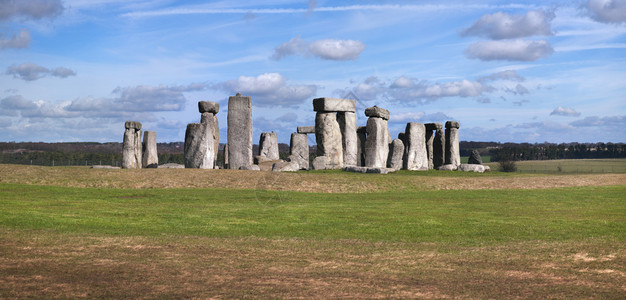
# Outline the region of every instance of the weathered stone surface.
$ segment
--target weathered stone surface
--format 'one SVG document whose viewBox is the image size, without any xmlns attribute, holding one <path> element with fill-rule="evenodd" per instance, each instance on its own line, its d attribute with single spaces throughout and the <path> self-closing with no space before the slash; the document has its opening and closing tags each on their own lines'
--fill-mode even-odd
<svg viewBox="0 0 626 300">
<path fill-rule="evenodd" d="M 140 122 L 132 121 L 126 121 L 125 124 L 125 131 L 123 139 L 123 147 L 122 168 L 128 168 L 126 169 L 137 168 L 142 168 L 142 154 L 141 129 L 142 126 Z"/>
<path fill-rule="evenodd" d="M 343 169 L 343 171 L 360 173 L 381 174 L 389 174 L 387 173 L 392 172 L 396 171 L 396 170 L 389 168 L 379 168 L 373 167 L 353 166 L 348 166 Z"/>
<path fill-rule="evenodd" d="M 443 125 L 440 123 L 426 123 L 425 126 L 426 130 L 431 130 L 433 131 L 439 129 L 443 129 Z"/>
<path fill-rule="evenodd" d="M 315 134 L 315 126 L 298 126 L 297 129 L 297 133 L 302 134 Z"/>
<path fill-rule="evenodd" d="M 199 101 L 198 104 L 198 108 L 200 113 L 208 113 L 217 114 L 219 111 L 219 103 L 210 101 Z"/>
<path fill-rule="evenodd" d="M 185 167 L 187 168 L 214 169 L 214 155 L 213 130 L 208 123 L 190 123 L 187 127 L 185 136 L 184 153 L 184 157 Z"/>
<path fill-rule="evenodd" d="M 94 169 L 120 169 L 120 167 L 113 166 L 109 165 L 92 165 L 91 168 Z"/>
<path fill-rule="evenodd" d="M 375 106 L 367 108 L 366 107 L 365 114 L 366 116 L 371 118 L 372 117 L 382 118 L 385 120 L 389 120 L 390 114 L 388 110 L 386 109 Z"/>
<path fill-rule="evenodd" d="M 459 123 L 451 121 L 446 122 L 445 141 L 445 164 L 452 164 L 457 166 L 461 164 L 460 157 L 459 141 L 459 137 L 458 133 Z"/>
<path fill-rule="evenodd" d="M 259 166 L 258 165 L 250 164 L 252 165 L 241 166 L 237 169 L 242 170 L 260 171 L 261 170 Z"/>
<path fill-rule="evenodd" d="M 264 156 L 270 160 L 278 160 L 279 158 L 277 135 L 275 132 L 263 132 L 260 137 L 259 144 L 259 156 Z"/>
<path fill-rule="evenodd" d="M 163 164 L 158 166 L 158 168 L 167 168 L 182 169 L 186 167 L 182 164 L 170 163 L 166 163 L 168 164 Z"/>
<path fill-rule="evenodd" d="M 483 165 L 473 164 L 460 164 L 457 169 L 458 171 L 471 172 L 475 172 L 482 173 L 486 170 L 485 169 Z"/>
<path fill-rule="evenodd" d="M 344 166 L 357 165 L 358 161 L 358 142 L 356 120 L 356 114 L 353 112 L 337 112 L 337 119 L 342 135 L 343 158 Z"/>
<path fill-rule="evenodd" d="M 388 153 L 389 149 L 389 142 L 387 141 L 388 135 L 388 124 L 386 120 L 376 117 L 370 117 L 367 122 L 367 134 L 365 146 L 365 166 L 370 167 L 385 168 L 387 164 Z"/>
<path fill-rule="evenodd" d="M 227 142 L 224 146 L 223 155 L 223 165 L 225 169 L 228 169 L 229 167 L 229 163 L 228 159 L 229 155 L 229 149 L 228 144 Z"/>
<path fill-rule="evenodd" d="M 254 157 L 254 163 L 258 165 L 265 163 L 266 162 L 273 161 L 276 159 L 270 159 L 264 156 L 259 155 Z"/>
<path fill-rule="evenodd" d="M 468 164 L 477 164 L 482 165 L 482 159 L 478 150 L 473 150 L 468 160 Z"/>
<path fill-rule="evenodd" d="M 314 170 L 321 170 L 326 169 L 327 164 L 328 160 L 325 156 L 318 156 L 314 158 L 311 164 L 311 168 Z"/>
<path fill-rule="evenodd" d="M 317 153 L 318 156 L 325 156 L 327 159 L 327 169 L 339 169 L 343 167 L 343 157 L 342 134 L 338 122 L 337 122 L 335 113 L 328 113 L 318 112 L 316 115 L 316 131 Z"/>
<path fill-rule="evenodd" d="M 366 132 L 366 127 L 364 126 L 360 126 L 362 127 L 358 127 L 357 132 L 357 166 L 364 166 L 365 164 L 365 154 Z"/>
<path fill-rule="evenodd" d="M 307 170 L 309 169 L 309 150 L 308 139 L 307 134 L 299 133 L 292 133 L 290 140 L 290 161 L 294 161 L 294 162 L 298 163 L 300 169 Z"/>
<path fill-rule="evenodd" d="M 407 124 L 405 132 L 406 146 L 405 144 L 406 158 L 404 162 L 404 168 L 408 170 L 428 170 L 428 160 L 425 141 L 425 126 L 420 123 L 412 122 Z"/>
<path fill-rule="evenodd" d="M 389 147 L 389 153 L 388 158 L 387 167 L 397 171 L 403 167 L 403 163 L 402 159 L 404 155 L 404 143 L 399 139 L 394 139 Z"/>
<path fill-rule="evenodd" d="M 286 161 L 281 161 L 283 162 L 278 162 L 273 164 L 272 169 L 272 171 L 279 172 L 293 172 L 297 171 L 301 168 L 300 167 L 298 163 L 293 161 L 288 162 Z"/>
<path fill-rule="evenodd" d="M 279 159 L 277 160 L 265 161 L 256 165 L 260 166 L 259 167 L 261 171 L 272 171 L 273 165 L 276 163 L 281 163 L 285 161 L 283 160 Z"/>
<path fill-rule="evenodd" d="M 238 169 L 242 166 L 247 166 L 253 164 L 252 131 L 252 113 L 251 98 L 248 96 L 242 96 L 239 93 L 235 96 L 229 97 L 228 108 L 228 141 L 229 147 L 228 156 L 229 169 Z"/>
<path fill-rule="evenodd" d="M 144 134 L 143 143 L 142 166 L 144 168 L 158 168 L 158 158 L 156 138 L 156 132 L 152 131 L 145 131 Z"/>
<path fill-rule="evenodd" d="M 130 129 L 141 130 L 142 128 L 142 124 L 140 122 L 136 121 L 126 121 L 125 124 L 125 129 Z"/>
<path fill-rule="evenodd" d="M 425 140 L 427 156 L 428 164 L 428 169 L 434 169 L 433 156 L 434 158 L 433 149 L 434 138 L 435 133 L 433 130 L 429 130 L 427 126 L 424 127 L 426 128 L 425 135 Z"/>
<path fill-rule="evenodd" d="M 443 129 L 436 129 L 433 141 L 433 169 L 437 169 L 445 163 L 445 134 Z"/>
<path fill-rule="evenodd" d="M 445 171 L 453 171 L 457 170 L 457 166 L 455 165 L 450 164 L 446 164 L 441 166 L 436 170 Z"/>
<path fill-rule="evenodd" d="M 319 112 L 356 112 L 356 101 L 352 99 L 325 98 L 317 98 L 313 100 L 313 105 L 314 111 Z"/>
</svg>

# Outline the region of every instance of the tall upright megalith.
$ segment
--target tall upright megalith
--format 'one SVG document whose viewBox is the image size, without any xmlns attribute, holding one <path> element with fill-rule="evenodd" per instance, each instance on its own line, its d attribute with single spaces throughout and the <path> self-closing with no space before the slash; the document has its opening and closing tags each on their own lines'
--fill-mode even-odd
<svg viewBox="0 0 626 300">
<path fill-rule="evenodd" d="M 215 153 L 214 149 L 213 130 L 209 123 L 190 123 L 187 127 L 185 135 L 184 152 L 184 158 L 185 168 L 213 169 L 215 161 L 214 158 Z"/>
<path fill-rule="evenodd" d="M 434 135 L 432 143 L 433 158 L 432 160 L 434 169 L 437 169 L 445 164 L 445 134 L 443 129 L 443 125 L 440 123 L 432 123 L 434 127 Z"/>
<path fill-rule="evenodd" d="M 307 134 L 301 133 L 292 133 L 290 141 L 290 157 L 289 155 L 290 160 L 298 163 L 300 169 L 305 170 L 309 170 L 309 150 L 308 139 Z"/>
<path fill-rule="evenodd" d="M 262 156 L 269 160 L 273 161 L 279 159 L 279 154 L 277 136 L 276 132 L 263 132 L 260 137 L 259 146 L 259 156 Z"/>
<path fill-rule="evenodd" d="M 198 101 L 198 108 L 201 115 L 201 123 L 208 123 L 212 130 L 214 145 L 213 149 L 214 153 L 215 166 L 217 166 L 217 161 L 219 145 L 219 123 L 216 115 L 219 111 L 219 103 L 210 101 Z"/>
<path fill-rule="evenodd" d="M 365 151 L 367 128 L 366 126 L 361 126 L 357 127 L 357 140 L 358 138 L 357 145 L 357 166 L 365 166 Z"/>
<path fill-rule="evenodd" d="M 365 145 L 365 167 L 386 168 L 387 164 L 389 148 L 389 134 L 388 127 L 389 111 L 385 109 L 374 106 L 366 109 L 364 114 L 369 117 L 367 122 L 366 129 L 367 133 Z"/>
<path fill-rule="evenodd" d="M 404 168 L 408 170 L 428 170 L 428 159 L 425 140 L 425 128 L 424 124 L 412 122 L 407 124 L 405 132 L 406 148 L 405 146 L 406 157 L 404 164 Z"/>
<path fill-rule="evenodd" d="M 142 165 L 143 168 L 158 168 L 158 158 L 156 138 L 156 132 L 152 131 L 144 131 L 143 142 Z"/>
<path fill-rule="evenodd" d="M 343 150 L 344 166 L 356 166 L 358 161 L 357 155 L 358 149 L 358 142 L 356 120 L 356 116 L 355 112 L 349 112 L 337 112 L 337 119 L 342 135 L 342 146 Z"/>
<path fill-rule="evenodd" d="M 313 100 L 313 107 L 316 112 L 316 120 L 315 129 L 317 145 L 317 155 L 326 157 L 326 169 L 338 169 L 343 167 L 346 161 L 351 164 L 356 164 L 356 158 L 358 149 L 356 131 L 356 101 L 351 99 L 323 98 L 317 98 Z"/>
<path fill-rule="evenodd" d="M 238 92 L 235 97 L 230 95 L 228 105 L 228 116 L 227 120 L 228 126 L 228 143 L 229 147 L 228 155 L 229 169 L 237 169 L 249 166 L 253 164 L 252 131 L 252 114 L 251 97 L 247 96 L 243 96 Z"/>
<path fill-rule="evenodd" d="M 450 164 L 458 167 L 461 163 L 460 157 L 459 140 L 459 136 L 458 131 L 460 127 L 459 122 L 453 121 L 447 121 L 445 124 L 445 164 Z"/>
<path fill-rule="evenodd" d="M 322 156 L 326 157 L 326 169 L 338 169 L 343 167 L 343 160 L 342 137 L 339 125 L 336 119 L 336 114 L 331 112 L 316 112 L 316 132 L 317 152 L 317 156 Z"/>
<path fill-rule="evenodd" d="M 424 124 L 426 132 L 425 133 L 426 148 L 428 161 L 428 169 L 434 169 L 434 147 L 435 131 L 437 128 L 437 126 L 441 127 L 441 123 L 428 123 Z"/>
<path fill-rule="evenodd" d="M 403 166 L 404 147 L 404 143 L 399 139 L 394 139 L 390 145 L 389 150 L 387 165 L 387 167 L 396 170 L 400 170 Z"/>
<path fill-rule="evenodd" d="M 123 139 L 123 147 L 122 168 L 142 168 L 142 150 L 141 133 L 142 123 L 135 121 L 126 121 L 125 124 L 125 131 Z"/>
</svg>

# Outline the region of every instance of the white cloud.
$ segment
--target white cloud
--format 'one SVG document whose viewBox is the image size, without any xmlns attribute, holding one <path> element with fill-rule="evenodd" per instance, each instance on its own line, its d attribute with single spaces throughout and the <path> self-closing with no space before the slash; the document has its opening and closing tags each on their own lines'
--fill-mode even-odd
<svg viewBox="0 0 626 300">
<path fill-rule="evenodd" d="M 521 95 L 528 94 L 530 93 L 528 89 L 524 86 L 520 84 L 517 84 L 514 89 L 508 88 L 507 89 L 506 87 L 505 92 L 510 93 L 516 95 Z"/>
<path fill-rule="evenodd" d="M 531 41 L 523 40 L 505 40 L 503 41 L 483 41 L 472 44 L 466 49 L 465 53 L 467 57 L 486 61 L 497 60 L 520 61 L 533 61 L 551 54 L 555 51 L 546 40 Z"/>
<path fill-rule="evenodd" d="M 7 68 L 6 75 L 13 75 L 13 77 L 28 81 L 33 81 L 44 77 L 48 75 L 56 77 L 65 78 L 71 76 L 75 76 L 76 74 L 74 71 L 67 68 L 62 67 L 58 67 L 54 69 L 49 69 L 39 65 L 32 63 L 25 63 L 18 65 L 13 65 Z"/>
<path fill-rule="evenodd" d="M 8 110 L 18 110 L 27 109 L 25 110 L 33 109 L 37 108 L 37 105 L 32 101 L 25 99 L 23 96 L 19 95 L 13 95 L 0 100 L 0 106 Z"/>
<path fill-rule="evenodd" d="M 509 15 L 508 13 L 498 12 L 491 14 L 484 15 L 470 27 L 464 30 L 461 35 L 466 36 L 470 35 L 481 36 L 496 40 L 505 39 L 510 39 L 540 35 L 553 35 L 550 27 L 550 23 L 555 17 L 554 13 L 539 10 L 527 12 L 525 15 Z"/>
<path fill-rule="evenodd" d="M 580 116 L 580 113 L 576 111 L 572 108 L 565 108 L 560 106 L 556 108 L 549 114 L 552 115 L 558 115 L 563 116 L 576 117 Z"/>
<path fill-rule="evenodd" d="M 525 78 L 521 76 L 514 70 L 505 70 L 487 76 L 483 76 L 477 80 L 481 82 L 487 81 L 504 80 L 515 81 L 520 82 L 525 81 Z"/>
<path fill-rule="evenodd" d="M 356 60 L 365 48 L 365 46 L 362 42 L 354 40 L 341 40 L 327 39 L 313 42 L 309 45 L 309 49 L 312 54 L 323 59 L 332 60 Z"/>
<path fill-rule="evenodd" d="M 287 106 L 300 104 L 304 100 L 312 97 L 316 94 L 317 86 L 313 85 L 287 85 L 286 80 L 280 73 L 265 73 L 255 77 L 241 76 L 238 79 L 225 81 L 214 86 L 214 88 L 227 91 L 233 94 L 238 93 L 253 97 L 253 104 L 270 105 L 282 105 Z"/>
<path fill-rule="evenodd" d="M 607 23 L 619 23 L 626 22 L 626 0 L 589 0 L 585 6 L 587 10 L 590 17 L 595 20 L 600 22 Z"/>
<path fill-rule="evenodd" d="M 11 37 L 12 38 L 6 39 L 2 38 L 2 34 L 0 34 L 0 49 L 5 50 L 3 49 L 13 48 L 17 49 L 22 48 L 28 48 L 31 40 L 30 33 L 25 29 L 21 29 L 18 34 Z"/>
<path fill-rule="evenodd" d="M 476 81 L 465 80 L 432 84 L 425 81 L 419 81 L 401 77 L 401 78 L 395 80 L 391 87 L 390 91 L 394 95 L 396 99 L 400 99 L 404 98 L 411 99 L 417 99 L 422 98 L 435 99 L 445 97 L 474 97 L 493 90 L 493 88 L 480 82 Z"/>
<path fill-rule="evenodd" d="M 591 116 L 583 119 L 574 121 L 569 124 L 576 127 L 598 127 L 602 126 L 607 127 L 616 127 L 621 129 L 626 127 L 626 116 L 607 116 L 605 117 Z"/>
<path fill-rule="evenodd" d="M 27 0 L 29 1 L 19 0 L 15 1 L 11 0 L 0 1 L 0 21 L 5 21 L 13 18 L 34 19 L 36 20 L 44 18 L 53 18 L 59 15 L 63 12 L 64 8 L 61 0 Z"/>
<path fill-rule="evenodd" d="M 320 40 L 308 43 L 299 37 L 295 37 L 289 41 L 277 46 L 271 58 L 278 60 L 290 55 L 313 56 L 328 60 L 338 60 L 342 61 L 347 60 L 356 60 L 365 48 L 365 46 L 362 42 L 354 40 L 342 40 L 330 39 Z"/>
</svg>

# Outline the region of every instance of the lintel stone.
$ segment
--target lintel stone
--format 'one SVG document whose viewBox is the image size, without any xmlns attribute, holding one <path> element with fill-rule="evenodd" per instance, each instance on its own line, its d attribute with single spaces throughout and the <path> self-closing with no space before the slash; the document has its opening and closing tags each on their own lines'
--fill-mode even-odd
<svg viewBox="0 0 626 300">
<path fill-rule="evenodd" d="M 432 131 L 433 130 L 442 129 L 443 127 L 444 126 L 440 123 L 427 123 L 423 125 L 425 125 L 425 129 L 428 130 Z"/>
<path fill-rule="evenodd" d="M 204 113 L 207 112 L 211 113 L 216 114 L 219 112 L 219 103 L 210 101 L 199 101 L 198 104 L 198 108 L 200 113 Z"/>
<path fill-rule="evenodd" d="M 356 112 L 356 101 L 352 99 L 325 98 L 317 98 L 313 100 L 313 105 L 314 111 L 319 112 Z"/>
<path fill-rule="evenodd" d="M 375 106 L 367 108 L 366 107 L 365 114 L 368 117 L 376 117 L 381 118 L 385 120 L 389 120 L 390 114 L 388 110 L 386 109 Z"/>
<path fill-rule="evenodd" d="M 458 128 L 456 129 L 460 128 L 460 126 L 459 122 L 455 121 L 448 121 L 445 123 L 445 127 L 446 129 L 451 128 Z"/>
<path fill-rule="evenodd" d="M 142 124 L 140 122 L 136 121 L 126 121 L 125 123 L 125 127 L 126 129 L 130 129 L 141 130 L 142 126 Z"/>
<path fill-rule="evenodd" d="M 298 126 L 297 129 L 297 133 L 302 134 L 315 134 L 315 126 Z"/>
</svg>

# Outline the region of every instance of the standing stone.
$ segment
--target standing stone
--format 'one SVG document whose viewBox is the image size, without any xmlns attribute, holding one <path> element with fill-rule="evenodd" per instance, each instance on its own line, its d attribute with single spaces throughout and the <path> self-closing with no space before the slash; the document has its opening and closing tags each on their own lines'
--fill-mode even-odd
<svg viewBox="0 0 626 300">
<path fill-rule="evenodd" d="M 406 159 L 404 163 L 404 168 L 408 170 L 428 170 L 428 161 L 425 140 L 425 126 L 420 123 L 411 122 L 407 124 L 405 132 L 405 137 L 407 144 L 405 149 L 406 153 Z"/>
<path fill-rule="evenodd" d="M 298 133 L 292 133 L 290 140 L 290 157 L 292 161 L 298 163 L 300 169 L 307 170 L 309 169 L 309 153 L 308 138 L 306 134 Z"/>
<path fill-rule="evenodd" d="M 430 169 L 434 169 L 434 147 L 435 131 L 437 128 L 437 124 L 441 128 L 441 124 L 437 123 L 426 123 L 428 124 L 424 124 L 426 132 L 425 135 L 426 146 L 428 162 L 428 168 Z"/>
<path fill-rule="evenodd" d="M 403 142 L 399 139 L 394 139 L 390 145 L 389 152 L 389 156 L 388 160 L 387 167 L 397 171 L 398 170 L 400 170 L 403 166 L 404 145 Z"/>
<path fill-rule="evenodd" d="M 472 150 L 472 152 L 468 160 L 468 164 L 476 164 L 481 165 L 483 164 L 482 159 L 478 150 Z"/>
<path fill-rule="evenodd" d="M 259 156 L 262 156 L 272 161 L 279 159 L 279 155 L 277 138 L 277 134 L 274 132 L 263 132 L 260 137 L 259 144 Z"/>
<path fill-rule="evenodd" d="M 367 122 L 367 134 L 365 146 L 365 166 L 368 167 L 385 168 L 387 164 L 388 153 L 389 149 L 389 142 L 387 141 L 388 135 L 388 122 L 382 118 L 374 117 L 370 117 Z"/>
<path fill-rule="evenodd" d="M 365 153 L 366 131 L 366 126 L 359 126 L 357 129 L 357 140 L 358 138 L 357 145 L 357 166 L 365 166 Z"/>
<path fill-rule="evenodd" d="M 358 142 L 356 120 L 356 114 L 353 112 L 337 112 L 337 119 L 342 135 L 342 142 L 344 162 L 344 166 L 356 166 L 358 162 Z"/>
<path fill-rule="evenodd" d="M 224 143 L 223 158 L 223 166 L 225 169 L 229 168 L 229 163 L 228 159 L 229 153 L 228 155 L 229 150 L 228 143 L 226 143 L 225 145 Z"/>
<path fill-rule="evenodd" d="M 123 139 L 123 149 L 122 168 L 141 168 L 142 164 L 142 150 L 141 133 L 142 123 L 135 121 L 126 121 L 125 124 L 125 131 Z"/>
<path fill-rule="evenodd" d="M 445 164 L 451 164 L 458 167 L 461 163 L 460 157 L 459 140 L 458 130 L 460 127 L 459 122 L 451 121 L 447 121 L 445 124 L 445 139 L 446 137 L 445 146 Z"/>
<path fill-rule="evenodd" d="M 198 101 L 198 108 L 201 115 L 201 123 L 210 123 L 210 125 L 213 129 L 214 151 L 217 154 L 219 147 L 219 123 L 216 115 L 219 111 L 219 103 L 210 101 Z M 215 159 L 214 165 L 217 167 L 217 155 L 214 155 Z"/>
<path fill-rule="evenodd" d="M 443 130 L 443 126 L 439 123 L 433 123 L 436 124 L 436 128 L 433 143 L 433 169 L 437 169 L 445 164 L 445 135 Z"/>
<path fill-rule="evenodd" d="M 190 123 L 187 127 L 185 135 L 184 154 L 184 159 L 185 167 L 187 168 L 214 169 L 214 155 L 213 130 L 208 123 Z"/>
<path fill-rule="evenodd" d="M 237 95 L 229 97 L 228 108 L 228 139 L 229 149 L 228 153 L 229 169 L 238 169 L 243 166 L 248 166 L 253 164 L 252 132 L 252 116 L 251 97 L 247 96 L 242 96 L 239 92 Z"/>
<path fill-rule="evenodd" d="M 340 128 L 336 118 L 336 114 L 332 112 L 328 113 L 324 112 L 317 112 L 316 117 L 316 132 L 317 152 L 317 156 L 325 156 L 327 165 L 326 166 L 327 169 L 341 169 L 343 166 L 343 157 L 342 136 Z"/>
<path fill-rule="evenodd" d="M 385 120 L 389 120 L 390 114 L 388 110 L 375 106 L 367 108 L 366 107 L 365 114 L 368 117 L 374 117 L 381 118 Z"/>
<path fill-rule="evenodd" d="M 144 131 L 143 143 L 142 166 L 144 168 L 158 168 L 158 158 L 156 138 L 156 132 L 152 131 Z"/>
</svg>

